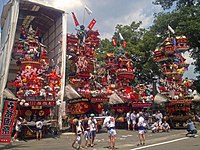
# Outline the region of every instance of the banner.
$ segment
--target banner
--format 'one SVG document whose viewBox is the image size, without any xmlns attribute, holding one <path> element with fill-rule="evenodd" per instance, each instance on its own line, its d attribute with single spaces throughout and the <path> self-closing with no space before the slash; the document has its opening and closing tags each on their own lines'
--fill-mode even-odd
<svg viewBox="0 0 200 150">
<path fill-rule="evenodd" d="M 79 26 L 79 23 L 73 11 L 72 13 L 73 18 L 75 25 L 75 26 Z"/>
<path fill-rule="evenodd" d="M 92 14 L 92 10 L 90 10 L 85 4 L 85 9 L 89 16 L 90 15 Z"/>
<path fill-rule="evenodd" d="M 172 33 L 174 34 L 175 32 L 173 28 L 172 30 L 172 28 L 169 24 L 168 26 L 168 30 Z"/>
<path fill-rule="evenodd" d="M 95 24 L 97 22 L 95 21 L 97 20 L 93 19 L 88 26 L 89 29 L 91 30 Z"/>
<path fill-rule="evenodd" d="M 2 120 L 0 130 L 0 142 L 5 143 L 9 143 L 11 142 L 11 138 L 14 122 L 14 118 L 16 114 L 17 105 L 17 101 L 15 101 L 5 100 L 4 105 L 4 110 L 2 116 Z"/>
</svg>

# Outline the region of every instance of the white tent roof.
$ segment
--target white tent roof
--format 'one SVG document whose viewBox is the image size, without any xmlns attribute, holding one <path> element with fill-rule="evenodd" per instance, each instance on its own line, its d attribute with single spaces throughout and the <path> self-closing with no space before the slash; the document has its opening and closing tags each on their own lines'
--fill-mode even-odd
<svg viewBox="0 0 200 150">
<path fill-rule="evenodd" d="M 114 93 L 110 96 L 109 100 L 109 104 L 117 104 L 124 103 L 124 101 L 115 93 Z"/>
<path fill-rule="evenodd" d="M 200 101 L 200 94 L 197 94 L 193 96 L 195 97 L 191 100 L 193 101 L 198 102 Z"/>
<path fill-rule="evenodd" d="M 9 98 L 16 98 L 16 97 L 12 92 L 11 90 L 10 92 L 10 90 L 6 88 L 5 90 L 4 88 L 3 95 L 4 97 Z"/>
<path fill-rule="evenodd" d="M 155 96 L 154 101 L 154 103 L 158 104 L 162 103 L 167 102 L 168 98 L 167 100 L 167 97 L 159 93 Z"/>
<path fill-rule="evenodd" d="M 65 86 L 65 89 L 64 96 L 68 98 L 68 99 L 72 99 L 79 98 L 81 97 L 72 86 L 68 84 L 68 85 Z"/>
</svg>

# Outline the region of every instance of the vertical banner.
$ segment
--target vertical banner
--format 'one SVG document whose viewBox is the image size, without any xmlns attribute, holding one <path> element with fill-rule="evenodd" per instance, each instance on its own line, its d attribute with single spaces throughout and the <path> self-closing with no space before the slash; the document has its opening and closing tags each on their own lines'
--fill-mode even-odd
<svg viewBox="0 0 200 150">
<path fill-rule="evenodd" d="M 96 23 L 96 21 L 97 20 L 93 19 L 88 26 L 89 29 L 91 30 Z"/>
<path fill-rule="evenodd" d="M 79 26 L 79 23 L 76 17 L 74 12 L 72 12 L 73 20 L 74 20 L 75 26 Z"/>
<path fill-rule="evenodd" d="M 4 110 L 2 114 L 2 120 L 0 130 L 0 142 L 5 143 L 9 143 L 11 142 L 11 138 L 14 122 L 14 118 L 16 113 L 17 103 L 16 101 L 5 100 L 4 105 Z"/>
</svg>

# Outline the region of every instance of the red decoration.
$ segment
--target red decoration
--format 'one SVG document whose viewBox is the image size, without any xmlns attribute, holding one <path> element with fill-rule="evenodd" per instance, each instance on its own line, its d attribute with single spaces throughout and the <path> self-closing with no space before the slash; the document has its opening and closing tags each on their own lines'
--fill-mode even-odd
<svg viewBox="0 0 200 150">
<path fill-rule="evenodd" d="M 13 129 L 15 115 L 16 113 L 17 103 L 18 102 L 14 101 L 5 100 L 4 105 L 4 110 L 2 115 L 2 119 L 0 131 L 0 142 L 5 143 L 10 143 L 11 141 L 11 137 Z"/>
<path fill-rule="evenodd" d="M 72 13 L 73 19 L 76 26 L 79 26 L 78 20 L 77 19 L 73 11 Z"/>
<path fill-rule="evenodd" d="M 97 20 L 93 19 L 88 26 L 89 29 L 91 30 L 96 23 L 96 21 Z"/>
<path fill-rule="evenodd" d="M 112 42 L 113 46 L 116 46 L 116 42 L 114 38 L 112 38 Z"/>
</svg>

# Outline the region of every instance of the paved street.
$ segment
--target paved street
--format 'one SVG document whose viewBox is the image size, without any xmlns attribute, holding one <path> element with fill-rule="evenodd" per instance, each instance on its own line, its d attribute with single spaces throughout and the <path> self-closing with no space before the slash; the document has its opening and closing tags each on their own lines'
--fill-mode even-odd
<svg viewBox="0 0 200 150">
<path fill-rule="evenodd" d="M 176 149 L 187 150 L 185 149 L 195 150 L 199 150 L 200 148 L 200 137 L 192 138 L 185 137 L 186 130 L 173 130 L 169 133 L 158 133 L 154 134 L 149 131 L 148 130 L 146 145 L 144 146 L 138 147 L 136 146 L 138 142 L 138 137 L 137 132 L 135 132 L 124 130 L 117 130 L 118 135 L 117 138 L 116 145 L 116 149 L 123 150 L 135 150 L 139 149 L 156 150 L 166 150 L 170 149 L 171 150 Z M 71 144 L 75 136 L 71 133 L 67 132 L 63 133 L 60 137 L 56 138 L 45 138 L 40 141 L 36 141 L 35 139 L 24 141 L 14 142 L 8 145 L 2 144 L 0 146 L 0 150 L 72 150 Z M 107 144 L 106 137 L 107 139 L 107 134 L 106 132 L 102 132 L 98 134 L 97 133 L 97 137 L 95 141 L 95 145 L 94 148 L 86 148 L 89 150 L 105 150 L 109 148 L 107 148 Z"/>
</svg>

